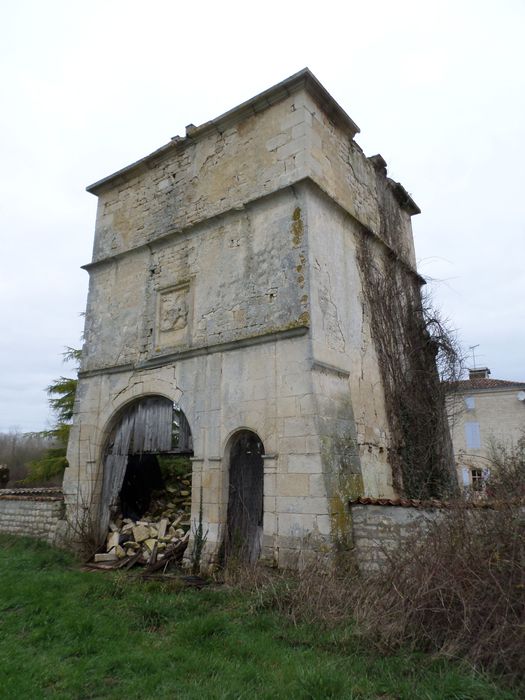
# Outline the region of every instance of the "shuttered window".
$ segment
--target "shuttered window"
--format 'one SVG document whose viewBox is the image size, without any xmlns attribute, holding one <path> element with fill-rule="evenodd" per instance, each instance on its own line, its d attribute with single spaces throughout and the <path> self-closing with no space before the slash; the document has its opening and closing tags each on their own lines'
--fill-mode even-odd
<svg viewBox="0 0 525 700">
<path fill-rule="evenodd" d="M 465 397 L 465 399 L 464 399 L 466 408 L 469 412 L 475 409 L 475 398 L 473 397 Z"/>
<path fill-rule="evenodd" d="M 480 427 L 478 422 L 465 422 L 465 435 L 466 445 L 467 449 L 481 449 Z"/>
</svg>

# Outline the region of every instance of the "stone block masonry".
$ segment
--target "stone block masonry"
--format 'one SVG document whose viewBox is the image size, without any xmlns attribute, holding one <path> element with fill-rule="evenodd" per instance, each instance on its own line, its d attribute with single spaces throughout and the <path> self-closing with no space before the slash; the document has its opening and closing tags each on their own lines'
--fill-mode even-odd
<svg viewBox="0 0 525 700">
<path fill-rule="evenodd" d="M 63 487 L 70 523 L 84 516 L 83 503 L 102 530 L 117 505 L 128 459 L 138 453 L 131 432 L 144 433 L 139 419 L 150 401 L 168 401 L 187 426 L 186 456 L 191 457 L 191 525 L 201 521 L 206 538 L 202 562 L 214 564 L 231 555 L 253 561 L 259 557 L 286 567 L 308 546 L 313 552 L 350 547 L 351 527 L 346 503 L 357 496 L 396 497 L 389 457 L 390 431 L 381 374 L 362 283 L 364 270 L 358 255 L 364 240 L 371 241 L 373 269 L 395 260 L 400 280 L 418 286 L 410 217 L 420 211 L 402 186 L 388 178 L 384 162 L 378 155 L 368 159 L 353 139 L 359 128 L 307 69 L 216 118 L 186 132 L 151 154 L 87 188 L 98 198 L 93 258 L 85 267 L 90 276 L 83 354 Z M 150 448 L 152 454 L 171 451 L 164 445 Z"/>
<path fill-rule="evenodd" d="M 370 504 L 362 504 L 358 501 L 350 505 L 353 536 L 354 554 L 360 570 L 367 573 L 377 571 L 386 564 L 389 554 L 417 533 L 424 534 L 428 527 L 429 523 L 442 516 L 443 510 L 438 508 L 392 505 Z"/>
<path fill-rule="evenodd" d="M 454 503 L 436 500 L 420 501 L 413 499 L 380 499 L 363 497 L 351 501 L 349 506 L 352 529 L 353 555 L 358 568 L 364 573 L 372 573 L 380 571 L 395 554 L 396 550 L 409 542 L 426 535 L 432 525 L 441 521 L 455 511 Z M 472 518 L 472 528 L 476 525 L 478 515 L 482 517 L 499 505 L 487 501 L 465 502 L 467 518 Z M 525 516 L 525 508 L 518 502 L 515 507 Z"/>
<path fill-rule="evenodd" d="M 64 503 L 61 489 L 49 488 L 45 489 L 12 489 L 0 491 L 0 533 L 27 536 L 46 541 L 50 544 L 59 544 L 63 530 Z"/>
</svg>

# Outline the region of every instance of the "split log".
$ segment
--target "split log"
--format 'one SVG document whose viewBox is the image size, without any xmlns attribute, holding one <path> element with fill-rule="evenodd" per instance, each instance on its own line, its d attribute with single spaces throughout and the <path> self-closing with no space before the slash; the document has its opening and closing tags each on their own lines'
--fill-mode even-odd
<svg viewBox="0 0 525 700">
<path fill-rule="evenodd" d="M 146 568 L 144 574 L 146 575 L 167 566 L 174 561 L 179 561 L 181 558 L 187 546 L 188 540 L 184 539 L 177 543 L 166 548 L 163 559 L 149 564 Z"/>
</svg>

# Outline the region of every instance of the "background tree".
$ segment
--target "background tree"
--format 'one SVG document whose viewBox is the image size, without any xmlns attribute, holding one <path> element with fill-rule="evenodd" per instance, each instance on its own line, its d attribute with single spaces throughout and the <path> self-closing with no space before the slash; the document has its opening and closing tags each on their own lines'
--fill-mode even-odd
<svg viewBox="0 0 525 700">
<path fill-rule="evenodd" d="M 50 384 L 46 390 L 49 397 L 49 404 L 55 415 L 55 422 L 52 428 L 37 434 L 48 440 L 50 445 L 42 456 L 28 463 L 29 473 L 26 482 L 47 481 L 61 476 L 68 465 L 66 454 L 69 435 L 73 414 L 75 397 L 77 385 L 77 378 L 61 376 Z M 69 347 L 63 352 L 64 362 L 76 362 L 77 372 L 81 354 L 81 350 Z"/>
<path fill-rule="evenodd" d="M 49 440 L 37 433 L 24 433 L 13 427 L 9 432 L 0 433 L 0 465 L 6 465 L 9 471 L 9 487 L 15 487 L 20 486 L 27 476 L 28 472 L 28 463 L 32 461 L 40 459 L 49 448 Z"/>
</svg>

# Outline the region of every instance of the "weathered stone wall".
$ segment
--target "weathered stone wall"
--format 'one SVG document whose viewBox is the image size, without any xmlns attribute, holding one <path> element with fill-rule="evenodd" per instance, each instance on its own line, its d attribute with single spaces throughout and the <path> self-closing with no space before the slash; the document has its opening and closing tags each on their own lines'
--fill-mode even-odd
<svg viewBox="0 0 525 700">
<path fill-rule="evenodd" d="M 91 188 L 99 197 L 93 260 L 102 260 L 218 216 L 290 185 L 307 175 L 305 157 L 306 145 L 305 122 L 311 118 L 305 107 L 304 95 L 296 94 L 264 111 L 247 115 L 229 126 L 225 124 L 212 129 L 201 127 L 189 132 L 187 138 L 172 142 L 147 158 L 148 163 L 123 173 L 121 182 L 112 181 L 108 187 L 102 183 Z"/>
<path fill-rule="evenodd" d="M 379 570 L 386 562 L 389 554 L 397 547 L 419 533 L 424 534 L 430 522 L 442 517 L 445 511 L 438 508 L 418 508 L 414 507 L 362 504 L 351 504 L 350 509 L 353 537 L 354 552 L 358 566 L 364 572 L 371 572 Z"/>
<path fill-rule="evenodd" d="M 355 495 L 393 496 L 392 481 L 387 459 L 388 430 L 378 365 L 363 304 L 355 248 L 364 231 L 392 256 L 403 259 L 407 274 L 415 274 L 410 215 L 418 210 L 403 189 L 393 185 L 353 141 L 357 128 L 307 70 L 209 123 L 187 130 L 187 135 L 89 189 L 99 197 L 93 260 L 87 267 L 90 277 L 83 356 L 64 484 L 65 499 L 70 509 L 97 509 L 101 490 L 105 445 L 116 416 L 132 401 L 154 393 L 172 399 L 186 415 L 194 438 L 192 519 L 199 513 L 201 492 L 208 551 L 212 559 L 223 539 L 228 504 L 229 446 L 236 431 L 251 429 L 264 443 L 264 556 L 285 566 L 306 546 L 324 549 L 335 539 L 348 543 L 351 535 L 346 502 Z M 383 213 L 394 214 L 396 225 L 385 230 Z"/>
<path fill-rule="evenodd" d="M 31 537 L 44 540 L 51 544 L 58 544 L 61 536 L 64 513 L 64 502 L 60 490 L 56 489 L 10 489 L 0 491 L 0 532 L 7 534 L 12 534 Z"/>
<path fill-rule="evenodd" d="M 420 501 L 413 499 L 376 499 L 362 498 L 348 504 L 352 528 L 353 552 L 355 561 L 362 572 L 369 573 L 377 572 L 390 561 L 395 565 L 395 552 L 397 548 L 425 536 L 432 525 L 449 517 L 458 518 L 458 502 L 436 501 Z M 493 510 L 501 507 L 501 502 L 492 503 L 488 501 L 472 502 L 465 501 L 462 505 L 465 520 L 464 527 L 471 532 L 477 532 L 480 521 L 495 514 Z M 525 519 L 525 509 L 519 501 L 507 501 L 506 507 L 516 508 L 518 514 Z"/>
<path fill-rule="evenodd" d="M 326 499 L 319 439 L 316 433 L 309 340 L 304 334 L 221 352 L 186 358 L 156 368 L 90 376 L 80 380 L 80 405 L 72 432 L 71 448 L 64 483 L 65 500 L 74 508 L 77 504 L 97 510 L 102 483 L 102 460 L 107 430 L 114 415 L 132 400 L 148 394 L 167 396 L 180 406 L 190 423 L 194 446 L 192 493 L 192 511 L 194 519 L 199 512 L 201 487 L 203 495 L 203 516 L 208 532 L 208 548 L 212 553 L 222 540 L 227 511 L 229 454 L 228 447 L 231 436 L 241 428 L 253 429 L 259 435 L 265 447 L 264 476 L 264 546 L 266 557 L 285 565 L 289 551 L 301 548 L 307 538 L 316 542 L 328 541 L 330 534 L 329 506 Z"/>
<path fill-rule="evenodd" d="M 360 484 L 354 479 L 346 480 L 353 492 L 340 493 L 344 502 L 363 493 L 390 497 L 394 495 L 391 472 L 388 462 L 389 432 L 376 352 L 371 339 L 370 323 L 364 305 L 357 259 L 357 247 L 364 233 L 362 227 L 332 200 L 317 188 L 311 186 L 308 211 L 310 285 L 312 342 L 318 414 L 321 419 L 319 431 L 325 440 L 353 443 L 355 468 L 351 472 L 363 476 Z"/>
<path fill-rule="evenodd" d="M 222 217 L 205 222 L 182 234 L 176 234 L 90 268 L 90 288 L 86 313 L 85 350 L 82 361 L 82 370 L 87 371 L 129 364 L 154 362 L 175 350 L 179 352 L 194 348 L 202 348 L 309 324 L 307 269 L 304 265 L 306 237 L 302 198 L 289 189 L 245 206 L 242 211 L 232 211 Z M 178 309 L 180 317 L 173 319 Z"/>
<path fill-rule="evenodd" d="M 309 155 L 307 162 L 308 173 L 324 192 L 357 222 L 374 234 L 400 258 L 415 270 L 416 265 L 411 223 L 411 216 L 420 210 L 400 185 L 386 180 L 386 168 L 378 170 L 373 159 L 367 158 L 360 147 L 350 135 L 348 129 L 335 124 L 309 95 L 305 100 L 309 129 L 308 135 Z M 396 225 L 388 231 L 384 224 L 389 214 L 395 217 Z"/>
<path fill-rule="evenodd" d="M 286 94 L 277 94 L 247 109 L 238 108 L 210 123 L 188 130 L 186 138 L 177 138 L 140 161 L 91 186 L 89 190 L 99 197 L 93 261 L 103 260 L 218 216 L 294 184 L 307 177 L 311 179 L 356 220 L 378 236 L 409 264 L 416 268 L 410 217 L 419 210 L 401 186 L 385 189 L 373 161 L 366 157 L 354 138 L 358 129 L 348 116 L 335 118 L 334 102 L 328 94 L 314 94 L 307 78 L 306 84 L 290 85 Z M 398 225 L 394 235 L 386 235 L 382 222 L 386 211 L 395 211 Z"/>
</svg>

